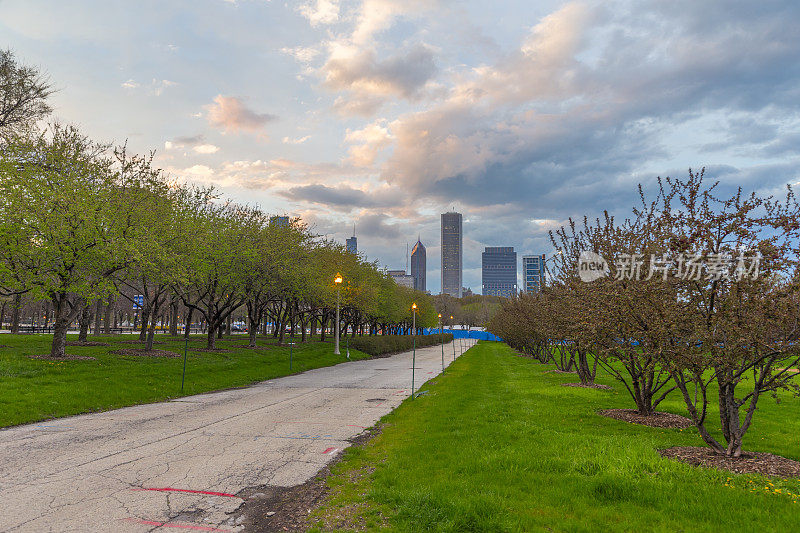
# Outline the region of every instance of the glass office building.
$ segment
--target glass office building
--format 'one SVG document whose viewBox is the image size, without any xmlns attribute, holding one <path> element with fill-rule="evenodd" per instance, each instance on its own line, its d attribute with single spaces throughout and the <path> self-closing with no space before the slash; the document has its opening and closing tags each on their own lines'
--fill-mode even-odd
<svg viewBox="0 0 800 533">
<path fill-rule="evenodd" d="M 426 249 L 425 247 L 418 238 L 418 240 L 412 249 L 411 258 L 411 275 L 414 280 L 414 288 L 421 291 L 426 291 Z"/>
<path fill-rule="evenodd" d="M 500 296 L 510 298 L 516 296 L 517 292 L 517 254 L 512 247 L 486 247 L 482 255 L 482 294 L 486 296 Z"/>
<path fill-rule="evenodd" d="M 523 256 L 522 261 L 522 265 L 524 285 L 524 289 L 526 293 L 535 293 L 540 291 L 545 285 L 545 254 L 540 255 L 535 255 Z"/>
</svg>

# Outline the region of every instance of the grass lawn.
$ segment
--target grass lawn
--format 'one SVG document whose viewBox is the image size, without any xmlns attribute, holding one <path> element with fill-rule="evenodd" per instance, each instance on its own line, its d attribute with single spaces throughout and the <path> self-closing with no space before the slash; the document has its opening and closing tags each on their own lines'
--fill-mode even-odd
<svg viewBox="0 0 800 533">
<path fill-rule="evenodd" d="M 90 336 L 88 340 L 107 342 L 109 347 L 67 347 L 67 354 L 96 357 L 96 360 L 54 361 L 31 359 L 26 355 L 49 354 L 51 335 L 18 335 L 2 334 L 0 340 L 0 381 L 0 427 L 93 411 L 105 410 L 249 384 L 314 368 L 333 365 L 345 361 L 344 342 L 341 356 L 333 356 L 333 343 L 312 342 L 294 345 L 291 372 L 289 368 L 289 347 L 275 347 L 271 338 L 257 341 L 264 348 L 254 349 L 242 348 L 249 341 L 243 334 L 217 341 L 217 346 L 231 351 L 213 353 L 198 351 L 206 346 L 205 336 L 192 336 L 189 342 L 185 387 L 181 394 L 181 379 L 184 343 L 182 339 L 157 335 L 155 348 L 180 353 L 178 358 L 123 356 L 111 354 L 114 349 L 143 347 L 128 343 L 139 338 L 133 335 Z M 368 358 L 366 354 L 350 349 L 351 359 Z M 70 335 L 67 340 L 76 340 L 77 335 Z"/>
<path fill-rule="evenodd" d="M 459 358 L 444 374 L 422 388 L 429 393 L 405 403 L 382 420 L 382 432 L 365 446 L 349 448 L 327 481 L 332 497 L 311 516 L 317 530 L 359 525 L 369 530 L 427 531 L 797 531 L 800 527 L 800 482 L 696 468 L 660 457 L 655 450 L 676 445 L 703 445 L 695 430 L 661 429 L 630 424 L 596 415 L 600 408 L 632 408 L 632 400 L 613 379 L 601 375 L 597 381 L 615 387 L 614 392 L 559 386 L 577 380 L 576 376 L 544 372 L 554 367 L 516 356 L 505 344 L 482 342 Z M 800 400 L 784 395 L 779 406 L 773 398 L 763 397 L 752 428 L 745 438 L 745 450 L 770 452 L 800 460 Z M 659 410 L 685 414 L 683 406 L 675 396 L 659 406 Z"/>
</svg>

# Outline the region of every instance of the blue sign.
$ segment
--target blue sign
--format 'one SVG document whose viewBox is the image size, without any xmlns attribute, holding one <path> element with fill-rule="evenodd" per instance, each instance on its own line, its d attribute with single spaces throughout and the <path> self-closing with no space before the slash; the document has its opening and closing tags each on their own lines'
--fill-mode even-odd
<svg viewBox="0 0 800 533">
<path fill-rule="evenodd" d="M 144 304 L 144 296 L 142 295 L 134 295 L 133 300 L 133 309 L 135 310 L 142 309 Z"/>
</svg>

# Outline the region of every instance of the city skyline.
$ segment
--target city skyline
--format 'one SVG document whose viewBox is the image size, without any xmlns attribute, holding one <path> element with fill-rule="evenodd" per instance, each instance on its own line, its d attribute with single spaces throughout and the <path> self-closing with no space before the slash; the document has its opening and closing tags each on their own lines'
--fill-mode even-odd
<svg viewBox="0 0 800 533">
<path fill-rule="evenodd" d="M 209 0 L 125 3 L 3 0 L 0 4 L 0 47 L 12 49 L 21 62 L 41 67 L 59 88 L 51 98 L 55 119 L 75 125 L 95 140 L 127 144 L 130 151 L 145 154 L 156 149 L 155 162 L 176 180 L 214 186 L 233 201 L 261 206 L 267 213 L 294 213 L 317 233 L 344 243 L 353 220 L 359 227 L 359 250 L 389 265 L 401 265 L 403 236 L 420 234 L 430 256 L 439 256 L 439 214 L 454 206 L 463 214 L 463 285 L 480 291 L 482 249 L 499 243 L 511 245 L 521 254 L 553 253 L 547 232 L 575 217 L 625 213 L 637 202 L 636 183 L 652 192 L 658 176 L 686 177 L 688 168 L 706 167 L 709 179 L 719 180 L 721 194 L 739 185 L 778 195 L 785 183 L 800 184 L 800 161 L 797 157 L 796 58 L 800 53 L 796 4 L 779 2 L 758 10 L 715 3 L 522 2 L 393 2 L 314 0 L 288 4 L 255 0 Z M 438 294 L 441 277 L 439 265 L 429 264 L 427 289 Z M 631 31 L 646 20 L 652 31 Z M 697 25 L 696 20 L 714 20 L 714 25 Z"/>
</svg>

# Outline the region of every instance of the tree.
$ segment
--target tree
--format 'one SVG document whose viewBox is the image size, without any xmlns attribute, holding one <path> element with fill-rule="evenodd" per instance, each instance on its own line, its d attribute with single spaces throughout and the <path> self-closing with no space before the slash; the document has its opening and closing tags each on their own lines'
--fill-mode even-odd
<svg viewBox="0 0 800 533">
<path fill-rule="evenodd" d="M 790 187 L 782 200 L 743 193 L 741 189 L 724 198 L 717 191 L 718 183 L 705 184 L 704 171 L 695 173 L 690 170 L 686 180 L 667 178 L 662 185 L 658 224 L 666 230 L 661 248 L 671 257 L 669 264 L 673 271 L 686 270 L 685 257 L 694 258 L 703 268 L 676 278 L 678 294 L 675 300 L 680 304 L 663 358 L 664 364 L 670 371 L 701 437 L 715 451 L 733 457 L 741 456 L 743 438 L 750 427 L 762 395 L 782 389 L 798 390 L 793 370 L 800 362 L 800 307 L 797 245 L 800 238 L 800 209 Z M 716 383 L 723 444 L 714 438 L 707 428 L 708 391 Z"/>
<path fill-rule="evenodd" d="M 119 214 L 127 210 L 129 198 L 125 191 L 131 184 L 114 170 L 112 161 L 107 155 L 108 146 L 94 143 L 73 128 L 55 124 L 44 131 L 14 138 L 4 146 L 0 163 L 0 196 L 2 200 L 0 224 L 0 285 L 29 293 L 33 299 L 49 299 L 53 305 L 55 321 L 51 357 L 64 357 L 67 327 L 90 302 L 115 292 L 110 277 L 129 264 L 136 252 L 127 236 L 133 221 Z"/>
<path fill-rule="evenodd" d="M 48 115 L 52 111 L 46 99 L 54 92 L 53 86 L 46 76 L 33 67 L 21 65 L 17 62 L 12 50 L 0 50 L 0 134 L 18 133 L 26 127 Z"/>
</svg>

